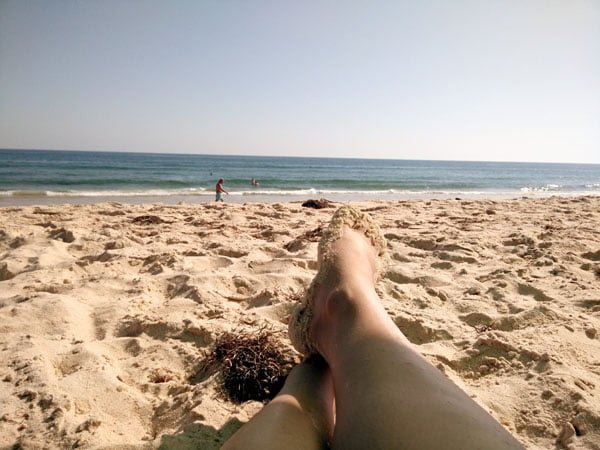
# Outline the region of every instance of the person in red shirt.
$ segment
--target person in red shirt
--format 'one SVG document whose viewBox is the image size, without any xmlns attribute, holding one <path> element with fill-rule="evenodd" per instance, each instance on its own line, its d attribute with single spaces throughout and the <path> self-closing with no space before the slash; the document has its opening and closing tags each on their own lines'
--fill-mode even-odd
<svg viewBox="0 0 600 450">
<path fill-rule="evenodd" d="M 223 187 L 224 181 L 224 179 L 220 178 L 217 183 L 216 186 L 216 199 L 217 203 L 219 201 L 223 202 L 222 193 L 229 194 Z"/>
</svg>

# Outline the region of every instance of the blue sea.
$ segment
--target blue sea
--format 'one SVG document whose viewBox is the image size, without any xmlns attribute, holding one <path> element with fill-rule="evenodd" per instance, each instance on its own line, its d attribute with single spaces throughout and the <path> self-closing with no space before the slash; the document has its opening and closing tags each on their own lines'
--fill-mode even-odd
<svg viewBox="0 0 600 450">
<path fill-rule="evenodd" d="M 36 150 L 0 150 L 0 206 L 21 204 L 56 203 L 86 203 L 110 200 L 130 202 L 197 202 L 213 200 L 215 183 L 220 178 L 225 178 L 225 187 L 230 193 L 225 200 L 234 202 L 275 201 L 324 197 L 333 200 L 384 200 L 422 198 L 507 198 L 524 196 L 535 197 L 551 195 L 600 195 L 600 165 L 529 163 L 354 159 L 199 155 Z M 260 186 L 251 186 L 251 178 L 258 180 Z"/>
</svg>

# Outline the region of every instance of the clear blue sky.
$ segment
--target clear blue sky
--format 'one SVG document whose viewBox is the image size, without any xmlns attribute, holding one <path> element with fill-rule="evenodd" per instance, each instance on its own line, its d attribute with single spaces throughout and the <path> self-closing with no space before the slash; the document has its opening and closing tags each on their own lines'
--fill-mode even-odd
<svg viewBox="0 0 600 450">
<path fill-rule="evenodd" d="M 0 147 L 231 154 L 370 157 L 391 158 L 579 162 L 600 163 L 600 0 L 350 1 L 110 1 L 0 1 Z"/>
</svg>

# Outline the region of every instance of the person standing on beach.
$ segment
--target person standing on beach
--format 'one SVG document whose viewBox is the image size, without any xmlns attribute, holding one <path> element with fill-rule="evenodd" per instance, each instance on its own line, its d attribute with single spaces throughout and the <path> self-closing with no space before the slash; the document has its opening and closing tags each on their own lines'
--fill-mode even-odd
<svg viewBox="0 0 600 450">
<path fill-rule="evenodd" d="M 222 194 L 224 193 L 229 194 L 223 187 L 224 181 L 224 179 L 220 178 L 217 183 L 216 186 L 216 199 L 217 203 L 219 201 L 223 202 Z"/>
</svg>

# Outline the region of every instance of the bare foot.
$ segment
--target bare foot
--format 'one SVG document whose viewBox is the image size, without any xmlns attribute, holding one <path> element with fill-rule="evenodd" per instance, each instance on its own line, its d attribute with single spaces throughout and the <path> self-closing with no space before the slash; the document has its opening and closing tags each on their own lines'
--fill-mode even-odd
<svg viewBox="0 0 600 450">
<path fill-rule="evenodd" d="M 292 343 L 303 354 L 320 353 L 327 357 L 332 333 L 341 319 L 350 319 L 353 313 L 363 308 L 382 310 L 385 315 L 375 291 L 375 284 L 378 273 L 378 257 L 385 253 L 385 241 L 378 227 L 367 214 L 348 206 L 344 206 L 336 211 L 319 244 L 319 269 L 302 302 L 293 313 L 290 321 L 289 332 Z"/>
<path fill-rule="evenodd" d="M 340 238 L 333 244 L 332 257 L 313 290 L 313 314 L 309 333 L 314 341 L 318 351 L 327 357 L 332 346 L 332 341 L 338 327 L 347 325 L 360 309 L 370 309 L 383 310 L 375 290 L 378 251 L 362 232 L 358 232 L 344 225 Z"/>
</svg>

